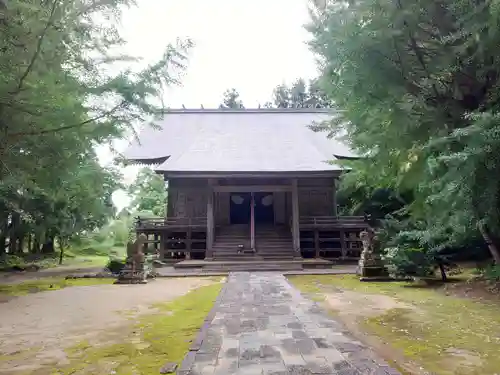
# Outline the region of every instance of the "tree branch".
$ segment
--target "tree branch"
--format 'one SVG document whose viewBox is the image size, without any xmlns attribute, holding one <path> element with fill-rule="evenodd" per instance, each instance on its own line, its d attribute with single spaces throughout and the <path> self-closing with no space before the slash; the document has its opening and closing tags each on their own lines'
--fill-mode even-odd
<svg viewBox="0 0 500 375">
<path fill-rule="evenodd" d="M 403 23 L 408 31 L 408 35 L 410 39 L 410 45 L 418 61 L 426 75 L 428 80 L 432 82 L 432 88 L 437 101 L 439 99 L 440 95 L 437 89 L 433 79 L 431 79 L 430 74 L 425 63 L 424 57 L 420 49 L 407 21 L 404 18 Z M 397 0 L 398 8 L 403 12 L 403 6 L 402 8 L 401 0 Z"/>
<path fill-rule="evenodd" d="M 49 133 L 53 133 L 57 132 L 71 129 L 83 126 L 88 124 L 99 120 L 111 114 L 117 110 L 125 104 L 125 101 L 123 101 L 117 105 L 110 110 L 95 117 L 91 118 L 79 123 L 60 127 L 41 130 L 37 131 L 27 132 L 12 133 L 7 135 L 10 139 L 14 138 L 19 138 L 25 136 L 30 136 L 41 135 Z"/>
<path fill-rule="evenodd" d="M 21 77 L 17 89 L 11 94 L 15 95 L 21 91 L 24 81 L 32 70 L 37 59 L 41 51 L 41 49 L 44 39 L 49 28 L 53 23 L 53 18 L 57 7 L 58 1 L 54 0 L 51 9 L 50 15 L 48 20 L 41 34 L 38 38 L 37 46 L 35 52 L 32 57 L 28 66 L 24 73 Z"/>
</svg>

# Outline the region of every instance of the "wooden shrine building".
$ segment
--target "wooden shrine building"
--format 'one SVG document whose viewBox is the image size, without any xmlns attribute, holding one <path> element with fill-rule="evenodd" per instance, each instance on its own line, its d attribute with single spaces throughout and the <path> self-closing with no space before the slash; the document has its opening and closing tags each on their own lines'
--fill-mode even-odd
<svg viewBox="0 0 500 375">
<path fill-rule="evenodd" d="M 312 131 L 309 126 L 328 119 L 330 115 L 326 109 L 243 109 L 231 110 L 197 109 L 169 110 L 157 128 L 150 127 L 142 130 L 124 155 L 129 161 L 153 166 L 156 172 L 164 176 L 168 192 L 168 201 L 165 217 L 152 219 L 138 219 L 136 230 L 149 236 L 149 241 L 159 246 L 163 259 L 246 262 L 258 260 L 262 262 L 297 261 L 309 259 L 344 260 L 359 258 L 360 252 L 359 232 L 366 226 L 362 217 L 339 216 L 336 198 L 336 182 L 343 170 L 335 161 L 339 158 L 355 157 L 346 145 L 334 139 L 327 139 L 325 133 Z"/>
</svg>

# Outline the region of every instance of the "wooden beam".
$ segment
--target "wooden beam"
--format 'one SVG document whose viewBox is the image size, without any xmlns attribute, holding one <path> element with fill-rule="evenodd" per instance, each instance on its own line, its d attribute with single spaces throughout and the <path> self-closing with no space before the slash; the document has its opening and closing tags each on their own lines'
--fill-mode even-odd
<svg viewBox="0 0 500 375">
<path fill-rule="evenodd" d="M 281 185 L 230 185 L 222 186 L 224 185 L 213 186 L 214 192 L 277 192 L 290 191 L 292 187 Z"/>
<path fill-rule="evenodd" d="M 297 179 L 292 179 L 291 185 L 292 191 L 292 233 L 293 237 L 294 257 L 301 257 L 300 248 L 300 238 L 299 215 L 299 211 L 298 192 Z"/>
<path fill-rule="evenodd" d="M 206 246 L 206 258 L 212 259 L 213 255 L 214 229 L 214 192 L 210 186 L 208 193 L 207 202 L 207 223 Z"/>
</svg>

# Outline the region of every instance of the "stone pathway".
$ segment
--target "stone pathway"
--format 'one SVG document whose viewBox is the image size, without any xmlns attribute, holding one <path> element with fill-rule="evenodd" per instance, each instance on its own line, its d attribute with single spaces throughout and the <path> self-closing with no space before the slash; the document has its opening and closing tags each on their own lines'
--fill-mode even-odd
<svg viewBox="0 0 500 375">
<path fill-rule="evenodd" d="M 303 297 L 298 290 L 292 287 L 281 273 L 258 273 L 239 272 L 230 274 L 212 314 L 213 318 L 206 328 L 206 333 L 198 348 L 193 348 L 176 374 L 183 375 L 294 375 L 325 374 L 352 375 L 364 374 L 379 375 L 395 375 L 399 373 L 380 360 L 367 348 L 348 334 L 341 324 L 329 317 L 318 304 Z"/>
</svg>

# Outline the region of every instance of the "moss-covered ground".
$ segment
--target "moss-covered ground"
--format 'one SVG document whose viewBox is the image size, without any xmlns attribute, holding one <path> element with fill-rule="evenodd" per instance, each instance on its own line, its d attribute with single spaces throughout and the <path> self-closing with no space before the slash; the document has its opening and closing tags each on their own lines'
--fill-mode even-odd
<svg viewBox="0 0 500 375">
<path fill-rule="evenodd" d="M 59 277 L 44 277 L 38 279 L 23 281 L 23 282 L 8 284 L 0 284 L 0 295 L 13 296 L 18 296 L 45 291 L 52 291 L 74 286 L 84 286 L 108 284 L 112 284 L 116 279 L 112 278 L 94 278 L 66 279 Z"/>
<path fill-rule="evenodd" d="M 161 367 L 168 362 L 174 362 L 180 364 L 208 313 L 211 309 L 222 286 L 221 282 L 194 290 L 185 295 L 167 303 L 153 305 L 157 309 L 155 313 L 132 318 L 136 321 L 130 327 L 121 329 L 117 332 L 105 332 L 94 341 L 84 341 L 66 350 L 69 364 L 54 368 L 50 375 L 68 375 L 72 374 L 87 375 L 158 375 Z"/>
<path fill-rule="evenodd" d="M 352 275 L 333 276 L 329 275 L 297 276 L 288 277 L 291 283 L 317 300 L 330 293 L 334 294 L 346 290 L 364 294 L 375 294 L 388 296 L 415 308 L 392 308 L 378 315 L 368 317 L 360 315 L 357 319 L 361 329 L 367 334 L 377 337 L 399 353 L 423 367 L 427 371 L 440 375 L 461 374 L 465 375 L 478 374 L 491 375 L 499 373 L 500 367 L 500 307 L 498 303 L 455 297 L 444 293 L 441 289 L 413 285 L 401 282 L 360 282 L 358 278 Z"/>
</svg>

